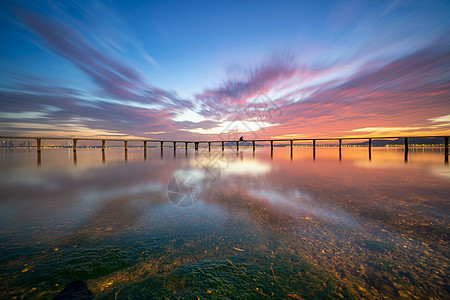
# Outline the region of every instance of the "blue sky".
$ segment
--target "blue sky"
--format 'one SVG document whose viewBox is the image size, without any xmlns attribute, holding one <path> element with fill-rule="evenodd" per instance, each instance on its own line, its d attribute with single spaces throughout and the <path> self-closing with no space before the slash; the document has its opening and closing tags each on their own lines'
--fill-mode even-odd
<svg viewBox="0 0 450 300">
<path fill-rule="evenodd" d="M 450 3 L 446 1 L 106 1 L 7 1 L 1 4 L 1 16 L 0 135 L 81 136 L 115 136 L 163 139 L 196 138 L 214 138 L 225 132 L 252 135 L 260 138 L 279 137 L 344 136 L 398 134 L 450 134 L 450 58 Z"/>
</svg>

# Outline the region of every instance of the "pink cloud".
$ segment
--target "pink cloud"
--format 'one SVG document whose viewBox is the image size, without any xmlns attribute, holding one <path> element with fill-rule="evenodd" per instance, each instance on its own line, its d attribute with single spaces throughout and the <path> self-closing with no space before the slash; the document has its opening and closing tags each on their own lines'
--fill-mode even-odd
<svg viewBox="0 0 450 300">
<path fill-rule="evenodd" d="M 258 132 L 258 136 L 263 137 L 278 136 L 286 134 L 303 134 L 317 136 L 335 136 L 354 135 L 354 129 L 371 127 L 422 128 L 426 130 L 437 130 L 450 132 L 450 128 L 443 126 L 435 128 L 429 119 L 448 114 L 450 110 L 450 72 L 450 52 L 441 44 L 435 44 L 426 48 L 387 64 L 380 68 L 373 64 L 368 64 L 349 78 L 341 81 L 333 81 L 296 90 L 285 95 L 295 99 L 295 95 L 307 92 L 309 96 L 301 101 L 287 101 L 282 98 L 273 99 L 274 103 L 278 104 L 283 113 L 271 115 L 271 123 L 279 125 L 266 128 Z M 281 82 L 290 80 L 299 73 L 294 70 L 288 73 L 274 71 L 273 74 L 283 74 L 276 78 Z M 259 89 L 252 89 L 252 94 L 272 89 L 274 81 L 268 80 L 267 85 Z M 210 94 L 214 96 L 219 95 L 217 99 L 222 100 L 219 92 Z M 321 70 L 324 75 L 328 70 Z M 311 76 L 321 76 L 316 73 Z M 241 111 L 241 116 L 246 116 Z M 254 78 L 250 77 L 249 82 Z"/>
</svg>

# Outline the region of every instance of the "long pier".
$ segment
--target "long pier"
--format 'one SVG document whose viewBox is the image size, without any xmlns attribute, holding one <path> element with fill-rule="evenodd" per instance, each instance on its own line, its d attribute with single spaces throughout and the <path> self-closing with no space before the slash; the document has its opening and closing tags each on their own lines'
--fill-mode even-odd
<svg viewBox="0 0 450 300">
<path fill-rule="evenodd" d="M 162 140 L 140 139 L 116 139 L 94 138 L 75 138 L 53 137 L 26 137 L 0 136 L 0 139 L 11 139 L 36 140 L 36 147 L 39 154 L 42 150 L 42 140 L 73 140 L 73 152 L 77 152 L 77 141 L 101 141 L 101 150 L 105 152 L 106 142 L 124 142 L 124 151 L 128 151 L 128 142 L 142 142 L 144 150 L 145 152 L 147 149 L 147 143 L 159 143 L 162 152 L 165 143 L 173 144 L 174 151 L 176 151 L 177 143 L 184 144 L 186 152 L 189 144 L 193 144 L 195 151 L 199 151 L 199 144 L 208 144 L 208 151 L 211 151 L 211 144 L 221 143 L 221 150 L 225 151 L 225 143 L 235 143 L 236 147 L 236 151 L 239 151 L 239 142 L 252 142 L 252 150 L 255 151 L 256 146 L 256 142 L 270 142 L 271 154 L 273 155 L 274 142 L 290 142 L 291 158 L 293 153 L 294 142 L 312 142 L 313 153 L 313 157 L 315 160 L 316 141 L 339 141 L 339 156 L 341 159 L 342 143 L 345 140 L 368 140 L 369 160 L 371 157 L 372 141 L 377 140 L 395 139 L 404 138 L 405 161 L 407 158 L 409 147 L 408 139 L 413 138 L 443 138 L 444 142 L 445 161 L 448 162 L 449 148 L 449 136 L 402 136 L 358 137 L 307 138 L 289 139 L 256 139 L 240 141 L 232 140 L 225 141 L 223 140 L 186 141 L 178 140 Z"/>
</svg>

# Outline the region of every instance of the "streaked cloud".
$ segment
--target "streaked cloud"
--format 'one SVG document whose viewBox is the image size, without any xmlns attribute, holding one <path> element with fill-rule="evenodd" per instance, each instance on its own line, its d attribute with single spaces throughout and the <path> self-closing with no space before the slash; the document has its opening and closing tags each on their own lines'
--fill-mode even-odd
<svg viewBox="0 0 450 300">
<path fill-rule="evenodd" d="M 448 115 L 442 116 L 434 118 L 429 119 L 429 121 L 433 122 L 434 123 L 438 123 L 445 122 L 450 123 L 450 114 Z"/>
<path fill-rule="evenodd" d="M 73 27 L 69 27 L 66 23 L 56 17 L 45 17 L 34 12 L 20 9 L 17 13 L 18 18 L 22 24 L 39 38 L 39 42 L 44 47 L 52 51 L 72 63 L 89 76 L 102 90 L 108 96 L 135 102 L 140 102 L 150 104 L 159 104 L 176 109 L 178 105 L 189 105 L 189 102 L 179 99 L 173 94 L 165 90 L 154 87 L 145 80 L 140 73 L 135 69 L 126 65 L 111 55 L 107 55 L 100 46 L 95 47 L 82 32 Z"/>
<path fill-rule="evenodd" d="M 368 127 L 364 128 L 360 128 L 351 130 L 354 132 L 377 133 L 388 134 L 394 132 L 408 132 L 418 130 L 423 128 L 421 127 Z"/>
</svg>

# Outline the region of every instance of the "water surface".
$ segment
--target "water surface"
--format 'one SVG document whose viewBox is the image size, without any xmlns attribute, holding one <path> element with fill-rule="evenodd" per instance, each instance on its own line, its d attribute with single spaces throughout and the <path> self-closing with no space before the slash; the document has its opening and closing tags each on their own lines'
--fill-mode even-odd
<svg viewBox="0 0 450 300">
<path fill-rule="evenodd" d="M 343 148 L 340 160 L 337 148 L 317 148 L 314 160 L 311 148 L 295 148 L 292 157 L 289 148 L 259 149 L 255 153 L 243 147 L 240 151 L 214 149 L 197 151 L 167 148 L 162 152 L 158 149 L 129 148 L 128 153 L 118 148 L 107 148 L 104 154 L 98 149 L 78 149 L 75 157 L 71 149 L 44 149 L 39 158 L 34 150 L 0 150 L 0 298 L 52 298 L 72 281 L 84 280 L 95 297 L 100 299 L 123 298 L 255 298 L 319 299 L 330 298 L 449 298 L 449 218 L 450 168 L 444 162 L 443 149 L 412 148 L 405 162 L 403 149 L 373 148 L 370 161 L 366 148 Z"/>
</svg>

